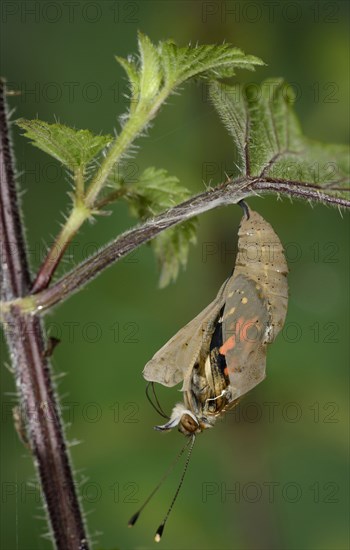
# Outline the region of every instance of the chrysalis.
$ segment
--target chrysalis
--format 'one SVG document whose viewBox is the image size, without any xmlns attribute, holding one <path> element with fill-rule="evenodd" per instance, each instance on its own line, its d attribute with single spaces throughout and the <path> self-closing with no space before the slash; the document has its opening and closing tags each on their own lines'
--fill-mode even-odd
<svg viewBox="0 0 350 550">
<path fill-rule="evenodd" d="M 238 234 L 238 252 L 234 273 L 222 285 L 215 300 L 164 345 L 145 366 L 143 375 L 146 380 L 171 387 L 183 381 L 184 402 L 175 406 L 168 423 L 157 428 L 165 431 L 179 425 L 179 430 L 187 435 L 199 432 L 214 425 L 216 418 L 234 405 L 235 401 L 253 388 L 265 378 L 267 345 L 273 341 L 283 326 L 287 310 L 288 295 L 287 276 L 288 269 L 281 242 L 272 228 L 257 212 L 247 209 L 247 216 L 243 217 Z"/>
</svg>

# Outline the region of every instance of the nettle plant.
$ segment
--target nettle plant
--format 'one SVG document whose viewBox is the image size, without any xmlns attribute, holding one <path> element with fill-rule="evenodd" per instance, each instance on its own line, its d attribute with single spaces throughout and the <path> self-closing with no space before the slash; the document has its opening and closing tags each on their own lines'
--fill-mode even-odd
<svg viewBox="0 0 350 550">
<path fill-rule="evenodd" d="M 76 491 L 50 368 L 50 340 L 45 333 L 42 318 L 52 307 L 63 302 L 106 268 L 144 243 L 150 241 L 160 266 L 160 287 L 176 279 L 180 266 L 185 266 L 190 244 L 196 242 L 196 225 L 199 214 L 216 207 L 237 203 L 250 196 L 272 193 L 349 208 L 349 159 L 347 146 L 320 143 L 305 137 L 293 109 L 293 90 L 282 79 L 270 79 L 257 86 L 244 86 L 238 83 L 224 84 L 220 80 L 234 77 L 237 69 L 252 70 L 264 64 L 261 60 L 227 44 L 179 47 L 170 40 L 155 45 L 143 34 L 138 35 L 139 54 L 126 59 L 116 58 L 126 71 L 130 86 L 130 103 L 128 111 L 121 119 L 121 130 L 115 135 L 94 135 L 88 130 L 76 130 L 62 124 L 20 119 L 15 122 L 34 145 L 59 161 L 70 174 L 73 187 L 71 209 L 54 243 L 36 274 L 30 272 L 9 135 L 5 83 L 1 82 L 1 242 L 2 264 L 1 307 L 2 321 L 11 357 L 22 415 L 20 429 L 34 460 L 44 497 L 52 540 L 58 549 L 89 549 L 86 527 Z M 136 182 L 129 183 L 123 175 L 123 161 L 135 152 L 134 141 L 146 133 L 166 99 L 191 79 L 206 80 L 213 103 L 233 140 L 238 156 L 237 173 L 195 197 L 163 168 L 146 167 Z M 56 281 L 52 279 L 67 248 L 85 222 L 108 212 L 108 205 L 119 200 L 127 201 L 131 212 L 141 223 L 116 238 Z"/>
</svg>

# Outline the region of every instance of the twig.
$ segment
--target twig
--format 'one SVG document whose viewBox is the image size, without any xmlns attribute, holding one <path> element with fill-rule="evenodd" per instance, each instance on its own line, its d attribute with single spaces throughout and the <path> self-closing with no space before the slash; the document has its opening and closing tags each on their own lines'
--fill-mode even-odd
<svg viewBox="0 0 350 550">
<path fill-rule="evenodd" d="M 266 193 L 279 193 L 306 200 L 310 200 L 337 205 L 350 208 L 350 200 L 322 193 L 321 189 L 314 186 L 286 180 L 276 182 L 272 180 L 242 177 L 225 183 L 215 188 L 194 197 L 184 202 L 120 236 L 70 271 L 50 287 L 36 294 L 31 295 L 16 303 L 24 312 L 44 312 L 53 306 L 63 302 L 106 268 L 120 259 L 144 243 L 150 240 L 166 229 L 216 207 L 236 203 L 249 196 Z M 4 303 L 3 308 L 9 307 Z"/>
<path fill-rule="evenodd" d="M 192 198 L 150 220 L 143 224 L 123 234 L 73 269 L 50 287 L 23 300 L 21 307 L 26 311 L 38 311 L 43 312 L 58 303 L 62 302 L 110 265 L 119 260 L 135 249 L 153 238 L 166 229 L 189 219 L 217 206 L 236 203 L 247 196 L 252 194 L 251 190 L 245 190 L 245 184 L 237 179 L 234 184 L 221 186 Z"/>
</svg>

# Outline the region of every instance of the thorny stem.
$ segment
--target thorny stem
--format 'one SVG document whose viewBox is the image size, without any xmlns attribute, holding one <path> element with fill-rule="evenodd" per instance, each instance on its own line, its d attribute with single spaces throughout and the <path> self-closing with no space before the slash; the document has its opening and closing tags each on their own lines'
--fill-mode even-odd
<svg viewBox="0 0 350 550">
<path fill-rule="evenodd" d="M 253 193 L 251 191 L 245 192 L 244 185 L 236 181 L 234 186 L 221 186 L 192 198 L 137 227 L 123 234 L 76 267 L 50 287 L 36 294 L 28 296 L 22 300 L 21 304 L 17 303 L 25 312 L 44 311 L 56 304 L 63 301 L 103 270 L 135 249 L 153 238 L 164 230 L 217 206 L 235 203 Z M 222 187 L 227 187 L 224 193 Z"/>
<path fill-rule="evenodd" d="M 266 178 L 251 178 L 243 177 L 230 181 L 186 201 L 118 237 L 96 253 L 74 268 L 50 287 L 36 294 L 32 294 L 14 302 L 22 311 L 35 313 L 39 311 L 43 312 L 55 305 L 63 302 L 103 270 L 123 257 L 144 243 L 150 240 L 166 229 L 216 207 L 236 203 L 249 196 L 265 193 L 276 192 L 298 198 L 329 203 L 350 208 L 350 201 L 342 198 L 332 197 L 321 192 L 313 185 L 300 184 L 300 182 L 281 180 L 279 182 L 271 181 Z M 5 311 L 9 304 L 3 304 L 3 308 Z"/>
<path fill-rule="evenodd" d="M 122 197 L 128 195 L 128 191 L 129 192 L 127 188 L 121 188 L 113 191 L 105 197 L 99 200 L 96 204 L 96 209 L 99 210 L 111 203 L 115 202 Z"/>
<path fill-rule="evenodd" d="M 84 194 L 84 189 L 85 175 L 84 168 L 80 167 L 75 170 L 74 177 L 75 197 L 76 203 L 79 207 L 81 203 L 82 204 L 83 204 Z"/>
<path fill-rule="evenodd" d="M 49 362 L 45 355 L 45 340 L 40 318 L 35 315 L 27 315 L 15 306 L 11 306 L 4 315 L 4 329 L 12 360 L 18 390 L 25 419 L 27 437 L 37 470 L 43 493 L 53 538 L 58 549 L 67 550 L 88 549 L 88 542 L 77 496 L 52 382 Z M 30 290 L 30 277 L 15 181 L 9 137 L 5 101 L 5 84 L 0 80 L 0 166 L 1 170 L 0 191 L 1 202 L 0 215 L 2 259 L 1 286 L 1 299 L 12 300 L 28 294 Z"/>
<path fill-rule="evenodd" d="M 33 292 L 37 292 L 44 289 L 48 286 L 57 267 L 71 241 L 84 222 L 92 213 L 80 203 L 73 208 L 66 222 L 57 237 L 39 270 L 31 290 Z"/>
<path fill-rule="evenodd" d="M 120 134 L 109 149 L 100 167 L 87 190 L 85 203 L 88 208 L 94 208 L 98 196 L 113 168 L 127 150 L 134 140 L 150 122 L 154 117 L 159 108 L 169 94 L 172 89 L 164 88 L 158 95 L 155 101 L 149 106 L 145 106 L 140 103 L 137 107 L 137 116 L 129 116 Z"/>
<path fill-rule="evenodd" d="M 119 135 L 109 149 L 104 159 L 91 182 L 85 194 L 84 189 L 84 173 L 81 169 L 77 169 L 74 175 L 75 192 L 74 205 L 67 221 L 58 235 L 42 264 L 32 287 L 32 292 L 38 292 L 47 288 L 65 252 L 75 235 L 86 220 L 104 206 L 119 196 L 120 192 L 112 193 L 98 202 L 98 197 L 105 184 L 112 170 L 137 136 L 147 126 L 169 94 L 172 89 L 164 88 L 159 94 L 153 105 L 145 107 L 139 103 L 138 108 L 138 116 L 129 117 Z"/>
</svg>

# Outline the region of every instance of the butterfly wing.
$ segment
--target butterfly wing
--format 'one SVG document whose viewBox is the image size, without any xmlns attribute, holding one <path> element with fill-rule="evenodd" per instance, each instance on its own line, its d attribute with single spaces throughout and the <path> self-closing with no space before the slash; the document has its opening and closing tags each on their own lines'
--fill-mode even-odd
<svg viewBox="0 0 350 550">
<path fill-rule="evenodd" d="M 223 284 L 214 300 L 200 313 L 192 320 L 175 334 L 153 357 L 145 366 L 143 371 L 143 375 L 146 380 L 156 382 L 169 387 L 176 385 L 184 379 L 187 373 L 191 371 L 199 355 L 200 350 L 205 343 L 210 341 L 213 330 L 213 322 L 219 313 L 225 301 L 228 283 L 232 279 L 230 278 Z"/>
<path fill-rule="evenodd" d="M 199 356 L 201 350 L 205 353 L 214 331 L 214 324 L 221 309 L 225 303 L 224 314 L 222 353 L 225 357 L 234 399 L 244 394 L 264 379 L 266 367 L 266 345 L 272 342 L 283 325 L 287 306 L 287 285 L 286 276 L 288 269 L 284 258 L 282 245 L 270 225 L 257 213 L 250 211 L 250 216 L 242 221 L 238 241 L 239 254 L 234 273 L 222 286 L 214 301 L 164 345 L 145 366 L 143 375 L 146 380 L 160 383 L 166 386 L 173 386 L 184 380 L 183 390 L 188 389 L 191 383 L 191 375 L 192 369 Z M 252 246 L 255 253 L 253 260 L 249 255 Z"/>
<path fill-rule="evenodd" d="M 268 303 L 262 292 L 261 288 L 256 282 L 241 273 L 233 279 L 227 292 L 222 324 L 223 343 L 219 351 L 225 356 L 227 372 L 229 377 L 232 395 L 232 401 L 248 392 L 265 378 L 267 337 L 270 320 L 270 315 Z"/>
</svg>

